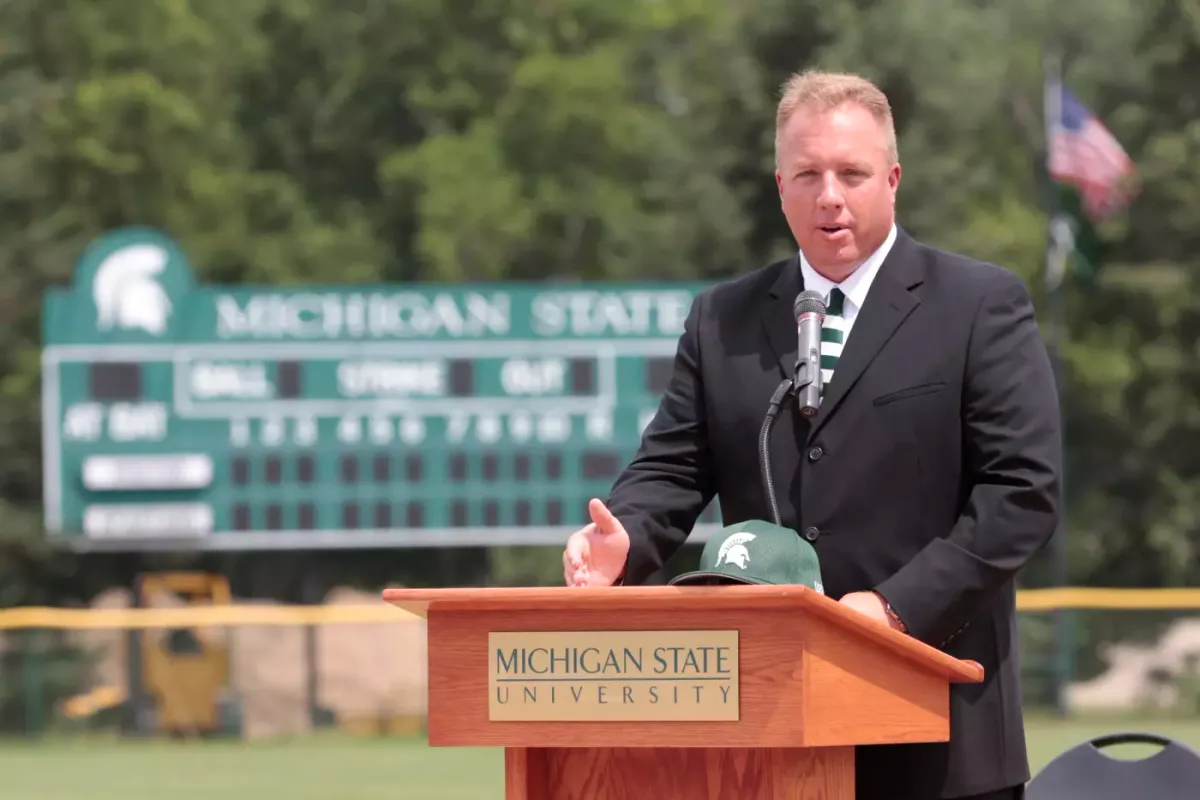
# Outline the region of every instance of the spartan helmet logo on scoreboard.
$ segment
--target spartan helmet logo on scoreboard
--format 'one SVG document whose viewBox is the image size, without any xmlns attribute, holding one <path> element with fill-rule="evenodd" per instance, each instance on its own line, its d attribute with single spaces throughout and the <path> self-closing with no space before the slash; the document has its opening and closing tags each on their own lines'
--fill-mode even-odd
<svg viewBox="0 0 1200 800">
<path fill-rule="evenodd" d="M 92 289 L 97 315 L 97 326 L 103 331 L 114 329 L 142 330 L 153 335 L 164 335 L 172 308 L 172 304 L 159 279 L 169 260 L 169 253 L 161 245 L 150 243 L 135 243 L 116 249 L 102 260 L 95 272 Z"/>
</svg>

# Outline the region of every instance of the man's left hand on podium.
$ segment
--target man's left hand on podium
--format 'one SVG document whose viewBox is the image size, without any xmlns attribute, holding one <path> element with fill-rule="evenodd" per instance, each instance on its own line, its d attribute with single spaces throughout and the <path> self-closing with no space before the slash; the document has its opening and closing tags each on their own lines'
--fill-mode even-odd
<svg viewBox="0 0 1200 800">
<path fill-rule="evenodd" d="M 888 605 L 885 599 L 878 593 L 871 591 L 851 592 L 843 597 L 839 602 L 877 622 L 884 624 L 896 630 L 904 631 L 904 626 L 896 616 L 888 613 Z"/>
</svg>

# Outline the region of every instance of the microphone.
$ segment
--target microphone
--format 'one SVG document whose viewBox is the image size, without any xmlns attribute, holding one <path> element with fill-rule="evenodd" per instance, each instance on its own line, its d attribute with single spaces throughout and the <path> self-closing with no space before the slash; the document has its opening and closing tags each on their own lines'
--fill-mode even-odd
<svg viewBox="0 0 1200 800">
<path fill-rule="evenodd" d="M 823 297 L 817 291 L 807 290 L 798 295 L 794 303 L 793 309 L 796 320 L 798 337 L 798 350 L 795 368 L 794 386 L 801 414 L 809 418 L 817 413 L 823 385 L 820 356 L 822 330 L 826 307 Z"/>
<path fill-rule="evenodd" d="M 782 525 L 770 467 L 769 440 L 772 428 L 784 401 L 795 393 L 801 402 L 801 411 L 807 416 L 815 415 L 820 396 L 821 387 L 820 354 L 821 329 L 826 309 L 822 295 L 809 289 L 798 295 L 793 306 L 798 328 L 799 348 L 794 378 L 785 378 L 772 395 L 766 415 L 760 430 L 759 445 L 759 459 L 762 482 L 774 524 Z"/>
</svg>

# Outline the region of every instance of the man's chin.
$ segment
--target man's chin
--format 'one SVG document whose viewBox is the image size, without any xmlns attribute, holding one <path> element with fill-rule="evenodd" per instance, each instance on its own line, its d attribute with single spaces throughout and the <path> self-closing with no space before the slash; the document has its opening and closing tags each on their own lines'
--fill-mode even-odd
<svg viewBox="0 0 1200 800">
<path fill-rule="evenodd" d="M 835 282 L 840 282 L 853 273 L 862 260 L 857 247 L 851 242 L 841 246 L 829 246 L 819 242 L 810 250 L 804 250 L 805 256 L 811 266 L 821 275 Z"/>
</svg>

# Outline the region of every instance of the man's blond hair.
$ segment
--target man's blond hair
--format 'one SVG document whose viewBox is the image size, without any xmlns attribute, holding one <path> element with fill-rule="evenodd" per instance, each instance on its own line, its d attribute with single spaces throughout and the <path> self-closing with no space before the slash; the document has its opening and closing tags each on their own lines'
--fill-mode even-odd
<svg viewBox="0 0 1200 800">
<path fill-rule="evenodd" d="M 898 148 L 890 104 L 885 94 L 871 81 L 853 74 L 810 70 L 793 74 L 783 85 L 780 100 L 777 107 L 775 145 L 777 167 L 781 132 L 795 112 L 803 107 L 825 112 L 847 102 L 858 104 L 868 110 L 885 130 L 887 152 L 893 162 L 898 161 Z"/>
</svg>

